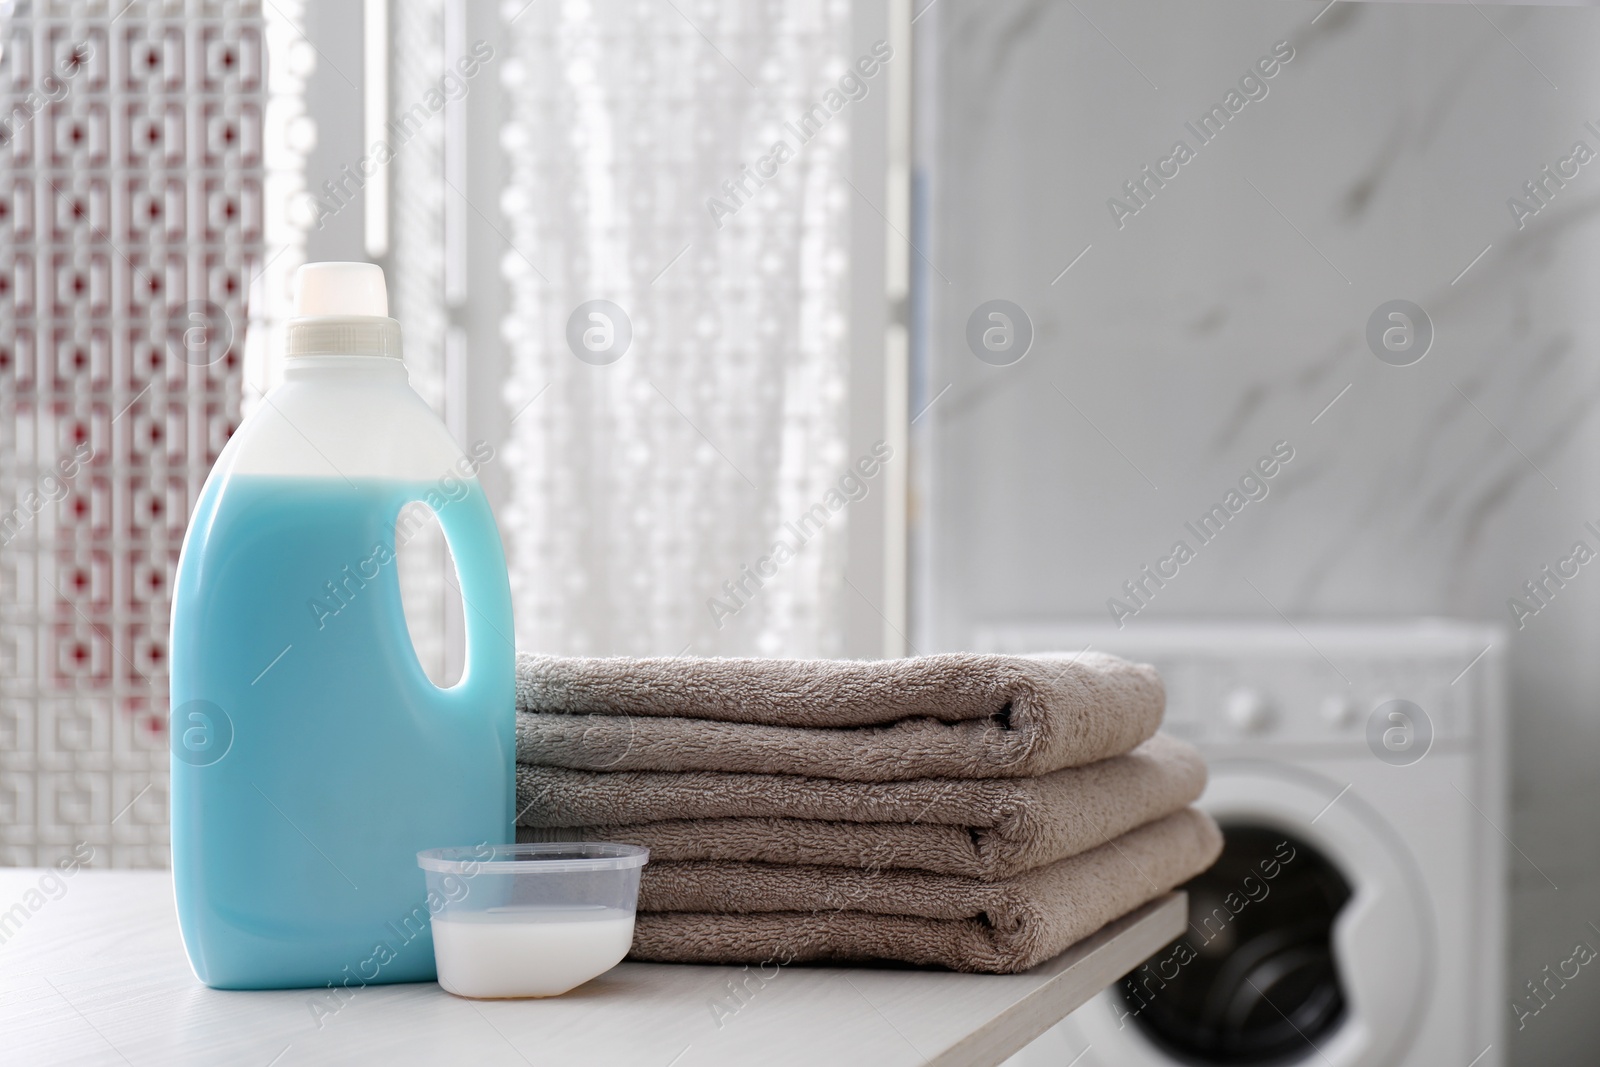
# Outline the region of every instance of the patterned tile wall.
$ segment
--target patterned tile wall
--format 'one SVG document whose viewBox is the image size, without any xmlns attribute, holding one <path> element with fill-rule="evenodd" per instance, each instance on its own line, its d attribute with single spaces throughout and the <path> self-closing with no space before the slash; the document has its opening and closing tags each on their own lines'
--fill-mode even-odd
<svg viewBox="0 0 1600 1067">
<path fill-rule="evenodd" d="M 167 864 L 167 638 L 171 585 L 187 518 L 208 469 L 239 419 L 247 294 L 265 265 L 263 131 L 267 103 L 265 33 L 258 3 L 198 0 L 124 5 L 64 1 L 0 5 L 0 769 L 0 864 L 47 864 L 87 841 L 99 866 L 158 866 Z"/>
</svg>

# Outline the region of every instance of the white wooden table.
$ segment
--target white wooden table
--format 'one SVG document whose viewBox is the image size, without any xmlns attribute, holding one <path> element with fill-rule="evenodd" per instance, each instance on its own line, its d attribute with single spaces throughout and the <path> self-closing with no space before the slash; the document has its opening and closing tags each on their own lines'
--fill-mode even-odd
<svg viewBox="0 0 1600 1067">
<path fill-rule="evenodd" d="M 8 1064 L 271 1065 L 372 1063 L 402 1065 L 642 1064 L 651 1067 L 695 1067 L 702 1064 L 991 1064 L 1000 1062 L 1181 933 L 1187 921 L 1183 894 L 1168 894 L 1031 972 L 1012 976 L 969 975 L 927 970 L 789 966 L 732 1012 L 712 1010 L 739 968 L 627 963 L 560 999 L 481 1002 L 454 998 L 432 983 L 368 987 L 319 1024 L 308 991 L 232 992 L 207 989 L 195 979 L 182 952 L 168 873 L 78 871 L 57 899 L 28 893 L 41 887 L 42 870 L 0 869 L 0 1061 Z"/>
</svg>

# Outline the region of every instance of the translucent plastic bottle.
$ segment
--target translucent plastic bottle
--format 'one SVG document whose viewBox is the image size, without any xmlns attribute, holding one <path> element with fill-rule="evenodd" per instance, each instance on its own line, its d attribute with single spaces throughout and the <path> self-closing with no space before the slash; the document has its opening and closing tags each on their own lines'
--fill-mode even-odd
<svg viewBox="0 0 1600 1067">
<path fill-rule="evenodd" d="M 201 492 L 180 557 L 172 617 L 172 861 L 180 925 L 190 962 L 201 981 L 218 988 L 343 987 L 435 977 L 425 884 L 414 859 L 419 849 L 513 841 L 514 766 L 512 614 L 501 540 L 475 475 L 482 455 L 466 456 L 408 382 L 380 268 L 362 263 L 318 263 L 300 268 L 297 316 L 288 328 L 284 382 L 268 394 L 227 444 Z M 435 686 L 417 658 L 404 618 L 395 561 L 397 516 L 413 500 L 433 507 L 456 563 L 465 611 L 466 665 L 458 684 Z"/>
</svg>

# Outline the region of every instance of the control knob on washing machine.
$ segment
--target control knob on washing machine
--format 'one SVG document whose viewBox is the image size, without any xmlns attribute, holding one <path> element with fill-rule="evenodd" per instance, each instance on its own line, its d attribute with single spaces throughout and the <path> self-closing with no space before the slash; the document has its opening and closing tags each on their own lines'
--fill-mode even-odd
<svg viewBox="0 0 1600 1067">
<path fill-rule="evenodd" d="M 1241 687 L 1227 696 L 1225 710 L 1228 721 L 1243 733 L 1262 733 L 1270 726 L 1272 719 L 1272 708 L 1264 696 L 1256 690 Z"/>
</svg>

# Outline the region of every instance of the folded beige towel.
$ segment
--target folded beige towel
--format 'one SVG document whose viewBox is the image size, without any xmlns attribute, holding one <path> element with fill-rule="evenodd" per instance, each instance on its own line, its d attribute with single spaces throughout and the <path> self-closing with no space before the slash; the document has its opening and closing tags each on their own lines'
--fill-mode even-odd
<svg viewBox="0 0 1600 1067">
<path fill-rule="evenodd" d="M 1159 733 L 1131 752 L 1085 766 L 1025 779 L 925 779 L 901 782 L 846 782 L 802 777 L 714 772 L 598 772 L 518 766 L 519 840 L 609 840 L 650 847 L 653 861 L 720 860 L 920 869 L 983 879 L 999 878 L 1071 856 L 1180 809 L 1197 799 L 1206 784 L 1206 765 L 1193 746 Z"/>
<path fill-rule="evenodd" d="M 1028 969 L 1056 955 L 1100 927 L 1185 882 L 1210 866 L 1222 850 L 1221 832 L 1208 816 L 1191 807 L 1135 830 L 1088 852 L 1000 881 L 982 881 L 923 872 L 741 863 L 652 863 L 644 869 L 631 958 L 664 962 L 741 963 L 887 959 L 975 972 L 1011 973 Z"/>
<path fill-rule="evenodd" d="M 1126 753 L 1155 733 L 1164 709 L 1164 689 L 1155 669 L 1099 653 L 1032 657 L 956 654 L 878 661 L 673 658 L 564 658 L 520 654 L 517 667 L 517 759 L 521 763 L 591 770 L 730 771 L 881 781 L 939 777 L 968 778 L 1027 777 Z"/>
</svg>

